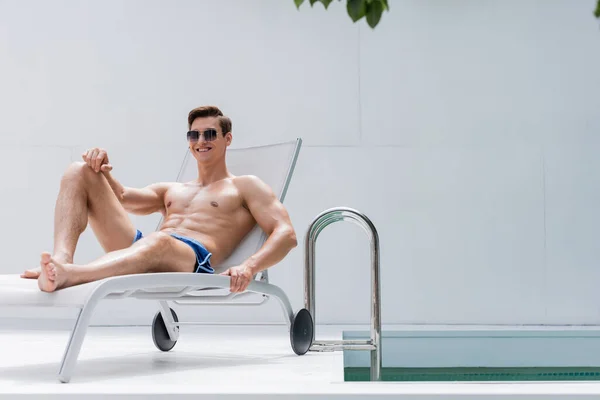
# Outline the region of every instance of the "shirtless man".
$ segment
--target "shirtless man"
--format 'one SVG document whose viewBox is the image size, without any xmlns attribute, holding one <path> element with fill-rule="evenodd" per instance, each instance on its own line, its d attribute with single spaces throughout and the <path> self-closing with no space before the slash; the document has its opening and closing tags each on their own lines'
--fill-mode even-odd
<svg viewBox="0 0 600 400">
<path fill-rule="evenodd" d="M 82 156 L 85 161 L 71 164 L 62 177 L 55 212 L 53 254 L 42 252 L 40 268 L 25 271 L 20 277 L 37 279 L 40 290 L 48 292 L 117 275 L 164 272 L 214 273 L 213 266 L 217 266 L 229 256 L 257 222 L 269 237 L 261 249 L 238 266 L 231 267 L 221 274 L 231 276 L 230 291 L 236 292 L 244 291 L 255 274 L 281 261 L 298 243 L 288 213 L 269 187 L 256 176 L 233 176 L 226 167 L 226 149 L 232 142 L 231 122 L 217 107 L 208 106 L 194 109 L 188 115 L 188 145 L 198 165 L 198 179 L 184 183 L 155 183 L 141 189 L 122 186 L 111 174 L 112 166 L 105 150 L 96 148 L 86 151 Z M 73 264 L 73 257 L 78 239 L 88 223 L 107 254 L 88 264 Z M 146 215 L 156 212 L 162 213 L 165 219 L 159 230 L 144 236 L 132 225 L 127 212 L 138 215 Z"/>
</svg>

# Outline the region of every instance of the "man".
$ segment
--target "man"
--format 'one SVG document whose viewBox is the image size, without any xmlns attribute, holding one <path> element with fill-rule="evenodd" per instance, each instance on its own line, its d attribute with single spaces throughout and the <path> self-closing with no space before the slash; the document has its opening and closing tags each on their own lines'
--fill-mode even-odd
<svg viewBox="0 0 600 400">
<path fill-rule="evenodd" d="M 44 251 L 41 256 L 40 268 L 26 271 L 20 276 L 38 280 L 38 286 L 43 291 L 48 292 L 113 276 L 154 272 L 182 272 L 213 273 L 215 267 L 227 258 L 257 222 L 269 237 L 261 249 L 238 266 L 230 268 L 221 274 L 231 277 L 230 291 L 236 292 L 244 291 L 255 274 L 281 261 L 297 243 L 296 236 L 287 212 L 269 187 L 256 176 L 234 176 L 228 170 L 226 164 L 226 149 L 232 143 L 231 122 L 217 107 L 207 106 L 194 109 L 188 115 L 188 145 L 198 165 L 198 179 L 184 183 L 155 183 L 141 189 L 122 186 L 112 175 L 112 166 L 105 150 L 96 148 L 86 151 L 82 156 L 85 162 L 71 164 L 62 177 L 55 211 L 53 255 Z M 78 239 L 89 223 L 106 254 L 87 265 L 73 264 L 73 257 Z M 159 230 L 145 236 L 133 226 L 126 212 L 144 216 L 158 211 L 163 214 L 164 220 Z"/>
</svg>

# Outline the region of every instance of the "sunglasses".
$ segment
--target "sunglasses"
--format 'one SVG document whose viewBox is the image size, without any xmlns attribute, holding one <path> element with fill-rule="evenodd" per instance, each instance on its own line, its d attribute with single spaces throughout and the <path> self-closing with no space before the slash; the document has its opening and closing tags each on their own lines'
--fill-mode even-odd
<svg viewBox="0 0 600 400">
<path fill-rule="evenodd" d="M 200 132 L 196 130 L 188 131 L 187 134 L 187 139 L 188 141 L 197 142 L 199 139 L 201 135 L 203 135 L 205 141 L 214 141 L 217 137 L 217 133 L 216 129 L 210 128 L 203 131 L 205 132 Z"/>
</svg>

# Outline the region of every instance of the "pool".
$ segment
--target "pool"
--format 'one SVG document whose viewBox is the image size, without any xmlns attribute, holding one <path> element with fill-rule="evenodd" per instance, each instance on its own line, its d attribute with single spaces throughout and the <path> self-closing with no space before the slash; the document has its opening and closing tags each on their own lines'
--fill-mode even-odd
<svg viewBox="0 0 600 400">
<path fill-rule="evenodd" d="M 600 327 L 532 327 L 514 328 L 467 328 L 455 327 L 448 329 L 409 328 L 405 330 L 381 331 L 382 362 L 382 381 L 389 381 L 553 381 L 600 381 Z M 344 350 L 344 381 L 368 381 L 370 374 L 370 351 Z M 343 340 L 369 340 L 370 331 L 343 331 Z"/>
</svg>

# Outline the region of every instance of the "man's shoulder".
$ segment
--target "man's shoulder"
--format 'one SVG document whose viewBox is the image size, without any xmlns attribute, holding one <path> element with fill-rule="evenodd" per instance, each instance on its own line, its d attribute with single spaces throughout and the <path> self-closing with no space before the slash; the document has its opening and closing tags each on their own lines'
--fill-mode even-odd
<svg viewBox="0 0 600 400">
<path fill-rule="evenodd" d="M 151 184 L 150 187 L 157 189 L 168 189 L 174 186 L 182 184 L 181 182 L 160 181 L 159 181 Z"/>
<path fill-rule="evenodd" d="M 238 175 L 233 177 L 232 180 L 235 184 L 250 185 L 262 184 L 263 183 L 261 179 L 257 176 L 255 175 L 248 174 L 246 175 Z"/>
<path fill-rule="evenodd" d="M 150 189 L 153 192 L 160 196 L 165 196 L 171 190 L 175 187 L 181 184 L 182 183 L 177 182 L 159 181 L 161 182 L 156 182 L 149 185 L 146 189 Z"/>
<path fill-rule="evenodd" d="M 258 193 L 270 190 L 267 184 L 263 181 L 258 176 L 249 174 L 247 175 L 241 175 L 233 177 L 232 181 L 237 188 L 244 194 L 254 193 Z"/>
</svg>

